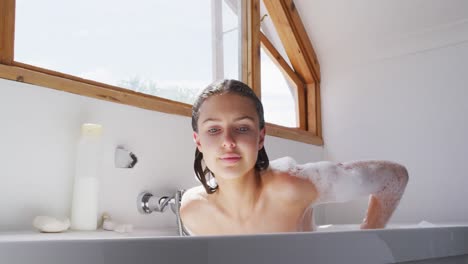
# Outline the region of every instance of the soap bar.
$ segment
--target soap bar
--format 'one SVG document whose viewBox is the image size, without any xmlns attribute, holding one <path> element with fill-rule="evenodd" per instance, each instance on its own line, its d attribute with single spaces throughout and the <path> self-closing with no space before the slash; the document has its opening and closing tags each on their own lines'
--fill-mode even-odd
<svg viewBox="0 0 468 264">
<path fill-rule="evenodd" d="M 65 220 L 60 220 L 56 218 L 48 216 L 36 216 L 33 222 L 33 226 L 39 230 L 39 231 L 47 233 L 53 233 L 62 232 L 66 230 L 70 227 L 70 221 L 67 217 Z"/>
</svg>

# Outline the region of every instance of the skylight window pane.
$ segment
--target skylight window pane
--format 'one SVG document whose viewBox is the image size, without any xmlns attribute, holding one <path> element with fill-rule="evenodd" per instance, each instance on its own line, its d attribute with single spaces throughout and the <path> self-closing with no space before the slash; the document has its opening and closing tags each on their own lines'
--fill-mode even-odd
<svg viewBox="0 0 468 264">
<path fill-rule="evenodd" d="M 282 73 L 278 68 L 271 60 L 269 56 L 264 52 L 262 47 L 261 52 L 261 83 L 262 87 L 261 98 L 264 107 L 265 119 L 267 122 L 288 127 L 298 127 L 297 121 L 296 106 L 294 98 L 291 92 L 289 84 Z"/>
</svg>

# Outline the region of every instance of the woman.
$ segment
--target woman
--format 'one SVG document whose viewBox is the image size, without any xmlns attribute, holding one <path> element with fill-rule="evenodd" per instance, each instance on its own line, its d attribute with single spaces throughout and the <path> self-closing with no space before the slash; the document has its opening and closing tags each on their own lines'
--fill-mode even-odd
<svg viewBox="0 0 468 264">
<path fill-rule="evenodd" d="M 269 162 L 264 146 L 265 134 L 265 124 L 262 104 L 250 88 L 241 82 L 233 80 L 225 80 L 214 84 L 206 88 L 193 105 L 192 116 L 193 137 L 197 147 L 195 155 L 195 172 L 202 185 L 188 190 L 183 196 L 181 208 L 181 217 L 186 229 L 192 234 L 199 235 L 243 234 L 307 231 L 313 231 L 312 214 L 312 206 L 321 203 L 347 201 L 363 195 L 371 195 L 368 209 L 361 228 L 384 228 L 402 196 L 408 180 L 407 170 L 401 165 L 386 161 L 362 161 L 336 164 L 329 162 L 322 162 L 299 165 L 292 159 L 288 157 Z"/>
</svg>

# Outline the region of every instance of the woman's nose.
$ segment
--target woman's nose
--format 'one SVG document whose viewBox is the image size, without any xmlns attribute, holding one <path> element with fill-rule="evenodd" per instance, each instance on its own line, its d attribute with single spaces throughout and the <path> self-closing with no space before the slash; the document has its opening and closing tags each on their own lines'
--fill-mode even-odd
<svg viewBox="0 0 468 264">
<path fill-rule="evenodd" d="M 236 147 L 235 139 L 234 138 L 230 132 L 225 132 L 223 136 L 223 147 L 229 148 L 233 148 Z"/>
</svg>

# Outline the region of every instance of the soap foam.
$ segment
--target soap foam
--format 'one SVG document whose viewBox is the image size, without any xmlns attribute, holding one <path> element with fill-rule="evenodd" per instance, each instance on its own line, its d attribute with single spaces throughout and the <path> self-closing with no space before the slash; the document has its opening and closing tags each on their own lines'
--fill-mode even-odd
<svg viewBox="0 0 468 264">
<path fill-rule="evenodd" d="M 287 173 L 290 175 L 306 179 L 313 183 L 318 193 L 318 197 L 312 205 L 331 202 L 345 202 L 363 196 L 372 194 L 371 198 L 376 198 L 381 207 L 381 211 L 376 222 L 385 224 L 397 206 L 404 192 L 408 179 L 408 173 L 406 168 L 396 163 L 385 161 L 358 161 L 338 164 L 326 161 L 297 165 L 294 159 L 286 157 L 271 162 L 271 169 Z"/>
<path fill-rule="evenodd" d="M 319 194 L 319 196 L 315 203 L 337 202 L 344 202 L 365 195 L 372 193 L 380 185 L 376 178 L 369 180 L 371 175 L 365 170 L 354 169 L 353 167 L 347 167 L 343 164 L 324 161 L 313 163 L 309 163 L 302 165 L 298 165 L 295 160 L 290 157 L 285 157 L 280 159 L 272 161 L 270 166 L 275 170 L 286 172 L 290 175 L 309 180 L 314 184 Z M 372 164 L 368 168 L 370 172 L 375 171 L 378 166 Z"/>
</svg>

